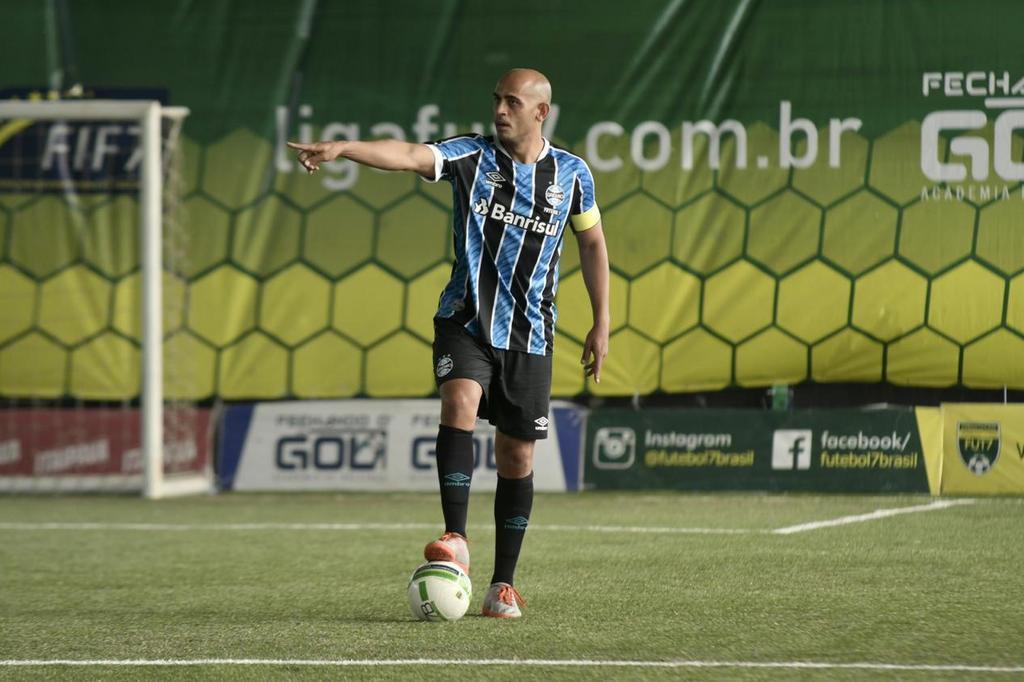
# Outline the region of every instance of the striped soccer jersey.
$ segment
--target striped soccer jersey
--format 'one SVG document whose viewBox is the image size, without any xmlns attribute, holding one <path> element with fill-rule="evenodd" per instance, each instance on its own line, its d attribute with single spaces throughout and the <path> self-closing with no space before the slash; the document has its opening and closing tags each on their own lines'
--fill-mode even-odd
<svg viewBox="0 0 1024 682">
<path fill-rule="evenodd" d="M 567 222 L 577 231 L 588 229 L 599 222 L 592 174 L 582 158 L 545 142 L 536 163 L 524 164 L 514 161 L 493 136 L 468 135 L 451 138 L 428 145 L 435 157 L 434 181 L 445 179 L 453 185 L 454 262 L 450 279 L 441 294 L 436 317 L 453 319 L 495 348 L 545 355 L 552 354 L 556 313 L 554 300 L 558 284 L 558 264 Z"/>
</svg>

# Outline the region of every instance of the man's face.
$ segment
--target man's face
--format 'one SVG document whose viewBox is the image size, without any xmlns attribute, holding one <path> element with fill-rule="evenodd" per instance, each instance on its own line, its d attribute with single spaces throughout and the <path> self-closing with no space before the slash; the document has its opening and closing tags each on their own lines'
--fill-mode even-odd
<svg viewBox="0 0 1024 682">
<path fill-rule="evenodd" d="M 541 100 L 518 79 L 507 78 L 499 82 L 493 94 L 494 114 L 494 123 L 498 139 L 504 142 L 513 143 L 523 139 L 542 123 L 543 117 L 540 110 Z"/>
</svg>

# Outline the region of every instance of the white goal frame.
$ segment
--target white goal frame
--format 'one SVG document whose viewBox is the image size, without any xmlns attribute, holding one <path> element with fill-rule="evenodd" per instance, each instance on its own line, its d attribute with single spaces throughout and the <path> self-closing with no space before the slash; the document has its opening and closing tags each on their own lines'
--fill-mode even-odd
<svg viewBox="0 0 1024 682">
<path fill-rule="evenodd" d="M 118 120 L 139 123 L 141 134 L 142 159 L 140 173 L 140 260 L 142 283 L 141 329 L 142 333 L 141 444 L 143 464 L 143 496 L 152 499 L 173 496 L 214 492 L 212 481 L 208 474 L 175 476 L 165 481 L 163 466 L 163 410 L 162 238 L 163 234 L 162 169 L 162 118 L 183 119 L 189 114 L 188 108 L 164 106 L 156 100 L 62 100 L 38 101 L 0 100 L 0 120 L 16 119 L 51 120 Z"/>
</svg>

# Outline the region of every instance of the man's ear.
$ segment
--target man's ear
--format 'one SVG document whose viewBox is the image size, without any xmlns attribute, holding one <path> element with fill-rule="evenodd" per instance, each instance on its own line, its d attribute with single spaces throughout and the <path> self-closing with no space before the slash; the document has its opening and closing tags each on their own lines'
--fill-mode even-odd
<svg viewBox="0 0 1024 682">
<path fill-rule="evenodd" d="M 545 102 L 541 102 L 538 106 L 538 121 L 543 122 L 548 116 L 550 112 L 550 105 Z"/>
</svg>

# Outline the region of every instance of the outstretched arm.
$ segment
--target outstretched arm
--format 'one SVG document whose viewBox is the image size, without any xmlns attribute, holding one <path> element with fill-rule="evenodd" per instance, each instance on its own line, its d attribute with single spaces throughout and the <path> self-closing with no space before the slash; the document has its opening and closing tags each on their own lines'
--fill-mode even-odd
<svg viewBox="0 0 1024 682">
<path fill-rule="evenodd" d="M 586 338 L 581 361 L 584 365 L 586 375 L 593 375 L 596 382 L 600 383 L 600 373 L 603 361 L 608 351 L 610 322 L 609 305 L 609 268 L 607 251 L 601 223 L 599 220 L 595 226 L 576 234 L 580 253 L 580 262 L 584 281 L 592 307 L 594 323 Z"/>
<path fill-rule="evenodd" d="M 354 141 L 344 140 L 319 142 L 307 144 L 288 142 L 288 146 L 298 151 L 298 160 L 310 174 L 317 170 L 320 163 L 332 161 L 338 158 L 350 159 L 360 164 L 387 171 L 413 171 L 430 180 L 435 180 L 435 158 L 429 147 L 423 144 L 417 144 L 388 139 L 373 141 Z"/>
</svg>

